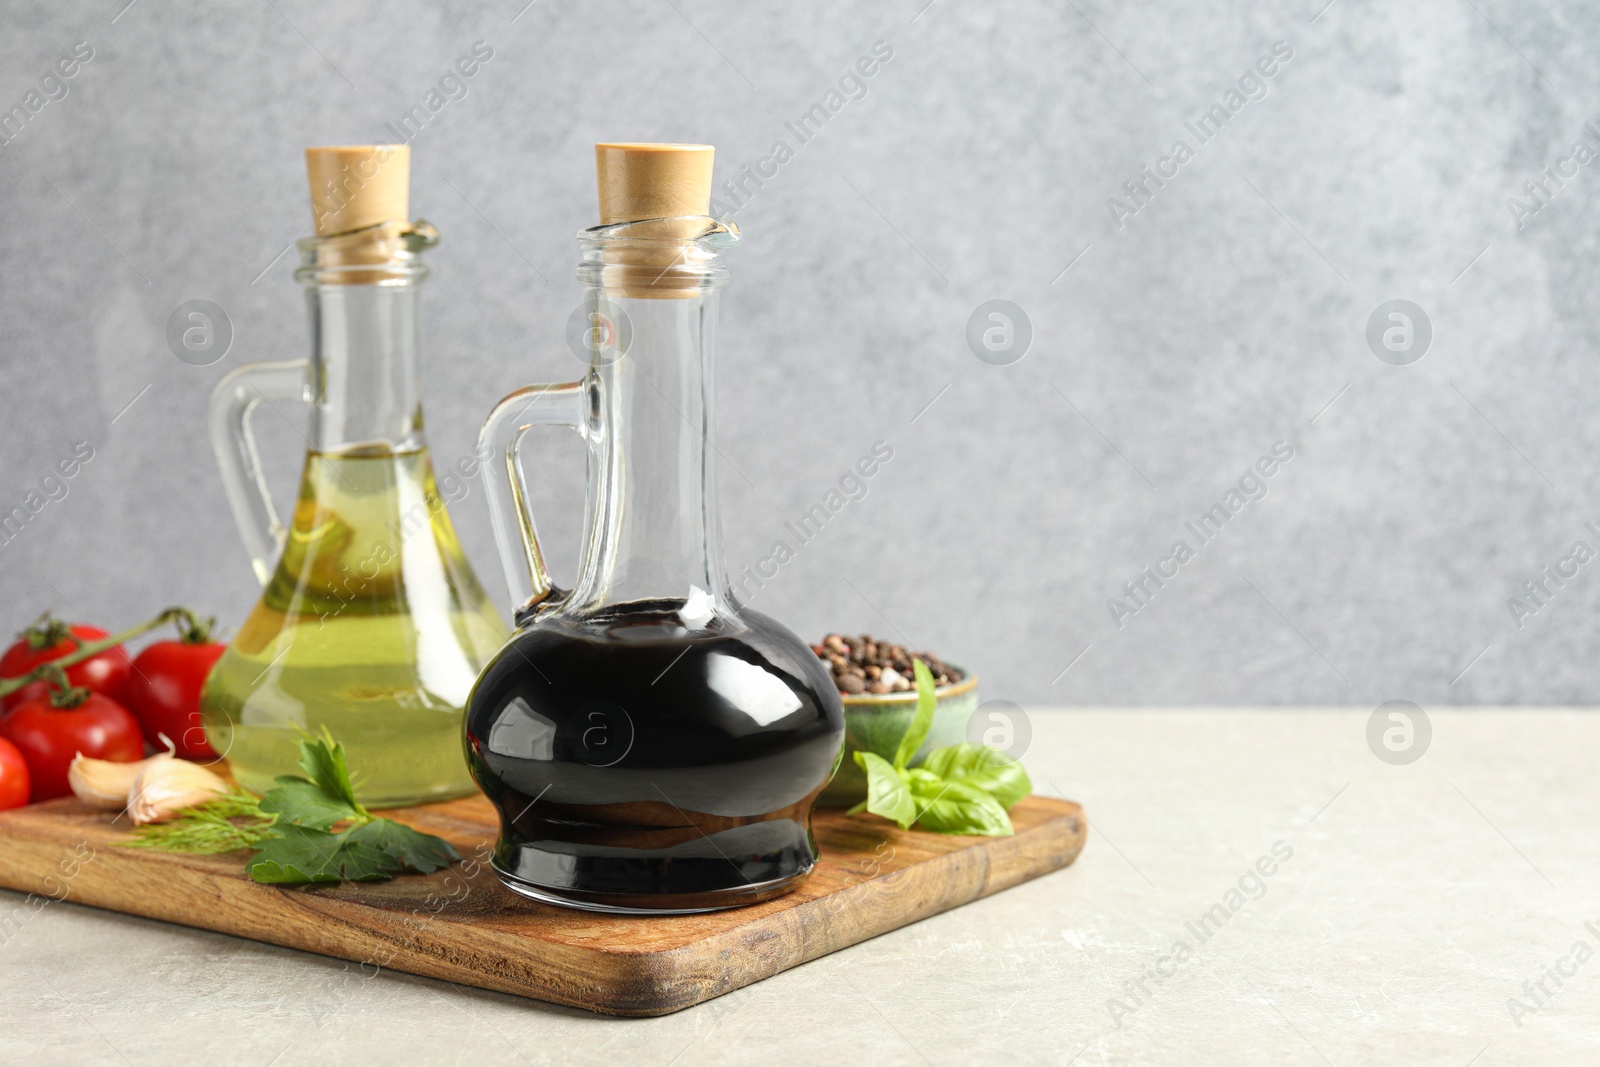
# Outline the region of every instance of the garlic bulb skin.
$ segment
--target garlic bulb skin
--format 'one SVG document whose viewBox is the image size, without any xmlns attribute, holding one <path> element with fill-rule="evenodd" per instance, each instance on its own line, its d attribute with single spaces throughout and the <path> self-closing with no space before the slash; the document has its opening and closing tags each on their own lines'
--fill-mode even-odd
<svg viewBox="0 0 1600 1067">
<path fill-rule="evenodd" d="M 201 765 L 180 759 L 154 757 L 145 761 L 129 788 L 125 798 L 132 821 L 141 825 L 162 820 L 185 808 L 204 803 L 229 792 L 230 787 L 222 778 Z"/>
<path fill-rule="evenodd" d="M 117 762 L 88 758 L 78 753 L 69 767 L 69 782 L 75 795 L 86 804 L 106 810 L 127 810 L 135 824 L 146 824 L 166 818 L 183 808 L 206 802 L 229 791 L 228 783 L 204 766 L 175 758 L 170 750 L 136 762 Z"/>
<path fill-rule="evenodd" d="M 74 795 L 90 806 L 107 810 L 120 810 L 128 805 L 132 787 L 142 771 L 152 763 L 172 759 L 171 752 L 166 752 L 135 762 L 117 762 L 85 757 L 78 752 L 69 766 L 68 779 Z"/>
</svg>

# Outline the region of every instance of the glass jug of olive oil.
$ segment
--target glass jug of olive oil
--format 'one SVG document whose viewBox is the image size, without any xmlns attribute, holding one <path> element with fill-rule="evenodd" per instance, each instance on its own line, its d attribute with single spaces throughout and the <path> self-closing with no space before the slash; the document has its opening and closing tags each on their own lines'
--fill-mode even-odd
<svg viewBox="0 0 1600 1067">
<path fill-rule="evenodd" d="M 220 383 L 211 402 L 211 434 L 225 486 L 264 593 L 206 682 L 201 709 L 208 738 L 242 785 L 263 792 L 278 775 L 298 773 L 298 740 L 326 726 L 348 751 L 359 798 L 368 806 L 397 806 L 472 793 L 460 739 L 463 710 L 475 678 L 507 633 L 463 555 L 437 485 L 424 433 L 416 369 L 419 283 L 427 276 L 418 254 L 437 240 L 427 223 L 407 223 L 409 163 L 406 146 L 307 149 L 317 236 L 299 242 L 314 343 L 310 360 L 240 366 Z M 254 409 L 304 399 L 312 404 L 306 458 L 292 518 L 285 529 L 266 490 L 248 420 Z"/>
</svg>

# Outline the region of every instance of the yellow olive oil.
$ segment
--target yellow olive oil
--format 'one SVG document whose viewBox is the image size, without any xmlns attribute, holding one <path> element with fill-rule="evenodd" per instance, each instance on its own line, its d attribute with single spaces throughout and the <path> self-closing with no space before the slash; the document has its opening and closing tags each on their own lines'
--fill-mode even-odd
<svg viewBox="0 0 1600 1067">
<path fill-rule="evenodd" d="M 260 792 L 271 788 L 278 775 L 299 774 L 298 741 L 325 726 L 345 746 L 360 800 L 368 806 L 397 806 L 473 793 L 462 745 L 462 711 L 478 673 L 507 637 L 505 628 L 466 561 L 437 488 L 427 448 L 399 453 L 382 448 L 308 453 L 292 522 L 280 560 L 263 594 L 206 683 L 201 705 L 207 737 L 243 786 Z"/>
</svg>

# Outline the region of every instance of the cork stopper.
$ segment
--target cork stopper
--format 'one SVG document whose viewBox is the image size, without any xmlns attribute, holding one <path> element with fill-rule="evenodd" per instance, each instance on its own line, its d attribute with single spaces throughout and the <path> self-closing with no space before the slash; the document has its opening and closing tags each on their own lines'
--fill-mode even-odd
<svg viewBox="0 0 1600 1067">
<path fill-rule="evenodd" d="M 602 143 L 595 146 L 598 195 L 601 225 L 677 216 L 705 216 L 709 214 L 714 147 L 707 145 L 636 143 Z"/>
<path fill-rule="evenodd" d="M 659 224 L 605 252 L 604 288 L 614 295 L 646 299 L 688 299 L 699 294 L 700 275 L 688 266 L 701 255 L 684 244 L 704 231 L 703 218 L 709 214 L 714 148 L 708 145 L 636 143 L 604 143 L 596 145 L 596 172 L 601 226 L 645 220 L 683 218 L 682 222 Z"/>
<path fill-rule="evenodd" d="M 339 234 L 385 222 L 405 222 L 409 216 L 409 147 L 405 145 L 309 146 L 305 151 L 315 229 L 317 236 Z"/>
<path fill-rule="evenodd" d="M 316 266 L 329 271 L 322 279 L 324 284 L 379 284 L 393 279 L 392 272 L 331 269 L 390 263 L 402 251 L 402 234 L 409 226 L 409 147 L 405 145 L 310 146 L 305 153 L 315 231 L 319 240 L 316 246 Z"/>
</svg>

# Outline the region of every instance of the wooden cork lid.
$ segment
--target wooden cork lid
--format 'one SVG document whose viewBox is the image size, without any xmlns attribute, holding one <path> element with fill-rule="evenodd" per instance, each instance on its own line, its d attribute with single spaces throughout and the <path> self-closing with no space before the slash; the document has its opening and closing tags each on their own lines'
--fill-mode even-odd
<svg viewBox="0 0 1600 1067">
<path fill-rule="evenodd" d="M 322 280 L 325 285 L 380 284 L 394 279 L 392 272 L 337 269 L 389 263 L 402 248 L 402 234 L 409 226 L 409 147 L 405 145 L 311 146 L 305 152 L 315 230 L 317 236 L 316 265 L 329 270 Z"/>
<path fill-rule="evenodd" d="M 387 222 L 406 222 L 409 217 L 409 147 L 405 145 L 309 146 L 305 152 L 316 235 L 321 236 L 343 233 Z"/>
<path fill-rule="evenodd" d="M 595 146 L 597 183 L 601 225 L 677 216 L 705 216 L 709 214 L 714 148 L 709 145 L 634 143 L 602 143 Z"/>
<path fill-rule="evenodd" d="M 695 252 L 682 243 L 693 239 L 705 229 L 704 217 L 709 214 L 714 148 L 708 145 L 639 143 L 600 143 L 595 148 L 598 200 L 602 226 L 645 220 L 682 218 L 681 222 L 659 224 L 605 252 L 604 288 L 613 295 L 647 299 L 686 299 L 699 295 L 700 273 L 687 267 Z"/>
</svg>

